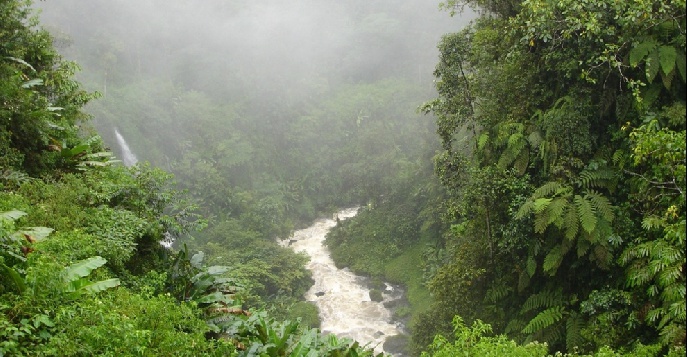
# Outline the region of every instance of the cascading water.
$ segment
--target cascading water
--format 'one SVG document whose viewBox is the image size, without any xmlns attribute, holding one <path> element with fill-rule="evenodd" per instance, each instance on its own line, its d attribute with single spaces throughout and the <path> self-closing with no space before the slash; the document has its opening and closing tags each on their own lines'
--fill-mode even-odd
<svg viewBox="0 0 687 357">
<path fill-rule="evenodd" d="M 305 296 L 306 300 L 314 302 L 318 306 L 321 320 L 321 329 L 323 333 L 332 333 L 341 337 L 348 337 L 374 348 L 377 353 L 383 352 L 383 345 L 387 337 L 403 333 L 402 326 L 392 322 L 392 312 L 384 306 L 384 301 L 380 302 L 371 301 L 369 294 L 370 290 L 364 283 L 364 278 L 355 275 L 347 269 L 338 269 L 331 258 L 329 252 L 323 244 L 327 232 L 336 225 L 336 219 L 321 219 L 308 228 L 296 231 L 291 239 L 280 242 L 291 247 L 295 252 L 304 252 L 310 256 L 310 261 L 306 267 L 312 271 L 315 282 Z M 342 220 L 355 216 L 357 208 L 343 210 L 336 214 L 337 219 Z M 386 302 L 399 297 L 391 295 L 392 288 L 388 287 L 383 295 Z"/>
<path fill-rule="evenodd" d="M 116 128 L 114 130 L 117 142 L 121 150 L 122 160 L 125 166 L 132 166 L 134 165 L 139 161 L 135 155 L 131 150 L 127 143 L 123 137 Z"/>
</svg>

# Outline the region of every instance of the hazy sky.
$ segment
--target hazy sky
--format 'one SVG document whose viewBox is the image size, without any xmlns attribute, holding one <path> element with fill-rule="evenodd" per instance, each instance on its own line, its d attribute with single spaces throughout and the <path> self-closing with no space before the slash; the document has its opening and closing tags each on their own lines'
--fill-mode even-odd
<svg viewBox="0 0 687 357">
<path fill-rule="evenodd" d="M 291 80 L 334 72 L 340 75 L 348 74 L 357 80 L 401 66 L 405 66 L 425 73 L 429 79 L 437 57 L 436 44 L 443 33 L 459 30 L 466 22 L 465 16 L 451 18 L 447 13 L 438 11 L 438 2 L 425 0 L 386 1 L 282 0 L 206 0 L 194 2 L 186 0 L 47 0 L 35 4 L 43 9 L 42 20 L 52 30 L 63 31 L 81 51 L 63 50 L 68 57 L 78 52 L 90 59 L 75 57 L 88 72 L 95 63 L 133 66 L 132 70 L 172 70 L 183 59 L 188 60 L 190 66 L 208 66 L 207 70 L 233 72 L 244 81 L 246 76 L 255 81 Z"/>
</svg>

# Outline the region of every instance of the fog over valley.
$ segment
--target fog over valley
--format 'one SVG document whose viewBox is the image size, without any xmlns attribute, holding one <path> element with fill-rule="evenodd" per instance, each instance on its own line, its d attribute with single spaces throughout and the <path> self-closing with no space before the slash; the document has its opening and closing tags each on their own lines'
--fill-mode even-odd
<svg viewBox="0 0 687 357">
<path fill-rule="evenodd" d="M 567 357 L 684 356 L 686 343 L 686 170 L 687 92 L 685 0 L 137 0 L 1 0 L 0 5 L 0 356 L 278 356 L 387 357 L 497 356 Z"/>
</svg>

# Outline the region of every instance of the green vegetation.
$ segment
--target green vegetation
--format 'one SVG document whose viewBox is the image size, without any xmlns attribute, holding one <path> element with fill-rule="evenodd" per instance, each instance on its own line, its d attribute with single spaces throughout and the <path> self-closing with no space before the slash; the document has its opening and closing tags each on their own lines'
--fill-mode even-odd
<svg viewBox="0 0 687 357">
<path fill-rule="evenodd" d="M 685 1 L 537 0 L 449 0 L 439 6 L 453 13 L 472 6 L 481 14 L 468 27 L 440 39 L 434 93 L 422 77 L 422 65 L 435 61 L 433 51 L 420 47 L 438 30 L 412 27 L 431 17 L 416 4 L 388 0 L 339 2 L 293 1 L 286 10 L 278 0 L 191 3 L 153 1 L 134 9 L 106 0 L 47 2 L 52 35 L 39 27 L 28 0 L 9 0 L 0 4 L 0 355 L 103 355 L 370 356 L 373 352 L 356 342 L 320 333 L 316 306 L 301 299 L 312 283 L 306 257 L 276 243 L 318 216 L 346 206 L 362 206 L 356 217 L 339 223 L 325 240 L 337 264 L 372 278 L 371 299 L 380 300 L 382 281 L 404 285 L 407 302 L 394 307 L 396 318 L 406 322 L 412 334 L 387 340 L 393 348 L 424 356 L 683 356 L 685 340 L 686 135 Z M 322 31 L 325 42 L 294 40 L 284 28 L 256 26 L 240 16 L 275 10 L 279 17 L 318 15 L 316 25 L 304 20 L 292 29 L 316 34 L 330 23 L 344 30 L 336 34 Z M 117 126 L 145 163 L 124 168 L 107 146 Z M 172 15 L 215 15 L 205 18 L 207 46 L 186 35 L 195 25 Z M 84 66 L 83 86 L 74 79 L 79 66 L 62 58 L 55 47 Z M 131 30 L 155 24 L 164 37 Z M 84 107 L 95 117 L 92 129 Z M 433 118 L 421 121 L 418 109 Z M 218 50 L 227 42 L 233 53 Z"/>
<path fill-rule="evenodd" d="M 436 115 L 443 150 L 435 158 L 437 174 L 448 191 L 447 218 L 451 227 L 445 237 L 446 258 L 427 283 L 437 302 L 413 338 L 423 347 L 438 333 L 450 336 L 448 322 L 458 314 L 467 321 L 486 320 L 498 331 L 540 354 L 554 351 L 609 354 L 609 347 L 633 355 L 684 354 L 685 334 L 685 7 L 684 1 L 671 2 L 561 1 L 536 0 L 532 1 L 467 1 L 469 5 L 482 7 L 484 14 L 465 30 L 445 36 L 439 46 L 441 57 L 435 71 L 439 96 L 422 107 Z M 489 349 L 510 341 L 498 339 L 489 341 Z M 467 331 L 459 320 L 456 328 L 461 336 Z M 450 1 L 443 5 L 452 9 L 461 2 Z M 548 348 L 530 345 L 532 341 L 548 344 Z M 442 355 L 442 341 L 435 355 Z"/>
<path fill-rule="evenodd" d="M 257 355 L 274 356 L 295 355 L 370 356 L 373 352 L 352 341 L 322 334 L 296 321 L 278 321 L 254 306 L 250 309 L 243 306 L 255 296 L 258 286 L 269 292 L 291 287 L 293 295 L 302 294 L 309 279 L 303 267 L 304 258 L 252 242 L 253 250 L 241 258 L 249 260 L 259 252 L 292 265 L 285 272 L 264 270 L 259 266 L 231 260 L 232 265 L 207 265 L 204 252 L 191 254 L 186 246 L 169 250 L 161 244 L 168 236 L 183 237 L 207 225 L 183 193 L 176 190 L 169 174 L 145 164 L 130 168 L 119 165 L 97 135 L 85 125 L 88 118 L 81 108 L 96 95 L 86 93 L 73 78 L 76 65 L 65 61 L 54 51 L 50 34 L 38 28 L 27 0 L 0 3 L 0 154 L 0 343 L 0 355 L 92 356 L 97 355 L 193 356 L 202 355 Z M 250 230 L 241 230 L 230 239 L 252 239 Z M 312 309 L 304 308 L 303 314 L 311 317 L 309 324 L 315 325 Z M 228 219 L 227 226 L 213 229 L 231 229 L 232 221 Z"/>
</svg>

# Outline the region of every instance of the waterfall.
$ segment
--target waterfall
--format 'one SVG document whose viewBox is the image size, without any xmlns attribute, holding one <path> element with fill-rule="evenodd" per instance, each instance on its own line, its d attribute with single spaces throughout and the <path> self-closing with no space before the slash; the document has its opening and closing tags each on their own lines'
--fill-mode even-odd
<svg viewBox="0 0 687 357">
<path fill-rule="evenodd" d="M 117 142 L 121 150 L 122 160 L 125 166 L 130 166 L 134 165 L 139 161 L 135 155 L 131 150 L 127 143 L 123 137 L 115 127 L 115 134 Z"/>
<path fill-rule="evenodd" d="M 313 302 L 318 306 L 321 320 L 321 329 L 323 333 L 333 333 L 341 337 L 348 337 L 374 348 L 376 353 L 384 352 L 383 345 L 387 337 L 404 333 L 402 325 L 393 321 L 392 313 L 384 304 L 401 298 L 391 286 L 387 285 L 387 289 L 382 293 L 384 300 L 379 302 L 372 301 L 369 295 L 370 290 L 366 285 L 364 279 L 354 274 L 346 268 L 342 269 L 337 268 L 331 258 L 328 250 L 323 244 L 327 232 L 336 225 L 336 221 L 346 219 L 355 216 L 357 209 L 347 209 L 337 213 L 334 219 L 325 219 L 315 222 L 312 226 L 295 232 L 291 238 L 280 242 L 283 246 L 287 246 L 298 252 L 304 252 L 312 258 L 306 267 L 313 272 L 314 284 L 305 296 L 306 300 Z"/>
</svg>

